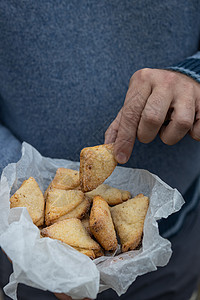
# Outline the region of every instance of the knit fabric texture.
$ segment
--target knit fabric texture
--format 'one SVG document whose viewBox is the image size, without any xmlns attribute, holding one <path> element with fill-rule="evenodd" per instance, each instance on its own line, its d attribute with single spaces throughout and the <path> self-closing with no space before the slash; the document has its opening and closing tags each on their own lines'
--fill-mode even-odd
<svg viewBox="0 0 200 300">
<path fill-rule="evenodd" d="M 82 148 L 103 143 L 105 130 L 116 116 L 124 101 L 130 78 L 135 71 L 142 68 L 165 68 L 169 67 L 188 75 L 199 81 L 200 66 L 199 53 L 200 21 L 200 0 L 141 1 L 115 0 L 106 1 L 88 0 L 84 1 L 64 0 L 27 1 L 21 0 L 0 0 L 0 18 L 1 22 L 0 41 L 0 123 L 0 171 L 9 162 L 17 161 L 20 156 L 21 143 L 25 141 L 37 148 L 43 155 L 62 159 L 78 160 Z M 158 137 L 149 144 L 143 144 L 136 140 L 131 158 L 125 166 L 129 167 L 146 169 L 156 174 L 166 182 L 184 194 L 194 180 L 200 173 L 200 143 L 187 136 L 174 146 L 166 146 Z"/>
<path fill-rule="evenodd" d="M 187 58 L 183 61 L 179 63 L 175 66 L 174 66 L 167 68 L 175 71 L 178 71 L 187 75 L 191 77 L 195 80 L 200 83 L 200 51 L 199 51 L 194 55 L 192 56 Z"/>
</svg>

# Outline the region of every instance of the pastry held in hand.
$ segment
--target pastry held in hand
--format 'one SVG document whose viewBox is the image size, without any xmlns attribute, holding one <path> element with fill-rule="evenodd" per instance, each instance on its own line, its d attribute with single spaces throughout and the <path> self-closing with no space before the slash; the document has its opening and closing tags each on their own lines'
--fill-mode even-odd
<svg viewBox="0 0 200 300">
<path fill-rule="evenodd" d="M 60 221 L 52 225 L 41 230 L 41 234 L 43 237 L 47 237 L 59 240 L 73 247 L 78 251 L 87 253 L 88 252 L 89 256 L 93 256 L 92 251 L 87 251 L 90 250 L 94 250 L 94 256 L 96 251 L 97 253 L 101 252 L 101 248 L 99 244 L 90 237 L 88 233 L 79 219 L 75 218 L 70 218 L 72 219 L 68 219 L 61 221 Z"/>
<path fill-rule="evenodd" d="M 42 226 L 44 222 L 44 198 L 42 193 L 37 183 L 33 177 L 30 177 L 30 178 L 24 181 L 21 186 L 14 194 L 10 199 L 10 208 L 19 207 L 26 207 L 34 224 L 37 226 Z"/>
<path fill-rule="evenodd" d="M 46 198 L 48 191 L 52 188 L 54 188 L 66 190 L 80 189 L 79 182 L 79 172 L 71 169 L 63 168 L 58 168 L 56 172 L 56 174 L 54 178 L 47 189 L 44 195 L 45 199 Z"/>
<path fill-rule="evenodd" d="M 81 189 L 85 192 L 93 190 L 101 184 L 111 175 L 115 168 L 117 164 L 117 162 L 114 157 L 114 144 L 105 144 L 103 145 L 95 146 L 82 149 L 80 156 L 80 181 Z"/>
<path fill-rule="evenodd" d="M 101 184 L 95 189 L 85 194 L 91 199 L 98 195 L 102 197 L 105 201 L 106 200 L 109 205 L 116 205 L 121 203 L 131 198 L 131 193 L 128 191 L 123 190 L 115 188 L 112 187 L 106 184 Z"/>
<path fill-rule="evenodd" d="M 122 246 L 122 252 L 126 252 L 126 251 L 135 249 L 139 244 L 142 238 L 144 222 L 146 214 L 148 209 L 149 203 L 149 198 L 144 196 L 143 194 L 139 194 L 134 198 L 130 199 L 123 203 L 115 206 L 111 208 L 111 213 L 115 228 L 119 236 Z"/>
<path fill-rule="evenodd" d="M 47 194 L 46 200 L 45 221 L 46 225 L 48 225 L 52 224 L 57 221 L 60 217 L 63 217 L 74 210 L 75 209 L 85 200 L 85 197 L 82 191 L 78 190 L 62 190 L 53 188 L 52 190 L 51 188 Z M 86 209 L 85 212 L 86 214 Z"/>
<path fill-rule="evenodd" d="M 95 196 L 93 200 L 93 204 L 91 209 L 90 218 L 90 229 L 92 233 L 96 239 L 104 249 L 109 251 L 116 250 L 118 244 L 117 243 L 116 233 L 114 227 L 109 207 L 107 203 L 103 198 L 99 196 Z"/>
</svg>

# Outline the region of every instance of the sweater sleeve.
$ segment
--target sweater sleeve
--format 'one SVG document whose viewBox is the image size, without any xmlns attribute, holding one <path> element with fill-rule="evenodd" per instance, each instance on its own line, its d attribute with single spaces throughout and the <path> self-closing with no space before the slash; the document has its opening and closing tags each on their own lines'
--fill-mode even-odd
<svg viewBox="0 0 200 300">
<path fill-rule="evenodd" d="M 1 175 L 3 168 L 8 164 L 13 162 L 17 162 L 21 156 L 21 144 L 19 140 L 5 127 L 0 124 L 0 175 Z"/>
<path fill-rule="evenodd" d="M 196 80 L 196 81 L 200 83 L 200 51 L 197 52 L 197 53 L 192 56 L 191 56 L 187 58 L 183 61 L 179 63 L 175 66 L 171 66 L 166 69 L 177 71 L 185 74 L 191 77 Z"/>
</svg>

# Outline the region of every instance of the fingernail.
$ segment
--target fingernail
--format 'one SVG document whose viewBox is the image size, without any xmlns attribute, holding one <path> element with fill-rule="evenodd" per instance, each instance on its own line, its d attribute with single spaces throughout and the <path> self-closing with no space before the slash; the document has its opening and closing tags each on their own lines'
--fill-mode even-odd
<svg viewBox="0 0 200 300">
<path fill-rule="evenodd" d="M 127 162 L 127 157 L 125 153 L 121 152 L 117 154 L 116 158 L 118 162 L 118 163 L 123 164 Z"/>
</svg>

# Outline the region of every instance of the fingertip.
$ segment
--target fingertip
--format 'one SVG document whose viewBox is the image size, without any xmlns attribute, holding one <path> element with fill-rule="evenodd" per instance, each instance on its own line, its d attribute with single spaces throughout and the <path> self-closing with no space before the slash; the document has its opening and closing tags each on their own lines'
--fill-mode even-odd
<svg viewBox="0 0 200 300">
<path fill-rule="evenodd" d="M 189 134 L 194 140 L 199 141 L 200 141 L 200 119 L 196 121 L 195 122 L 192 128 L 189 132 Z"/>
<path fill-rule="evenodd" d="M 197 141 L 200 141 L 200 133 L 198 134 L 197 135 L 194 131 L 190 131 L 189 134 L 191 137 L 193 139 Z"/>
<path fill-rule="evenodd" d="M 127 163 L 131 155 L 133 148 L 133 143 L 127 140 L 121 139 L 118 136 L 114 144 L 114 154 L 116 159 L 119 164 L 123 164 Z"/>
<path fill-rule="evenodd" d="M 124 164 L 128 161 L 128 157 L 125 153 L 121 152 L 120 152 L 115 155 L 116 157 L 117 162 L 120 164 Z"/>
<path fill-rule="evenodd" d="M 160 131 L 159 136 L 160 138 L 163 143 L 168 146 L 174 146 L 172 145 L 176 144 L 176 142 L 169 139 L 167 135 L 165 133 L 165 129 L 164 128 Z"/>
</svg>

